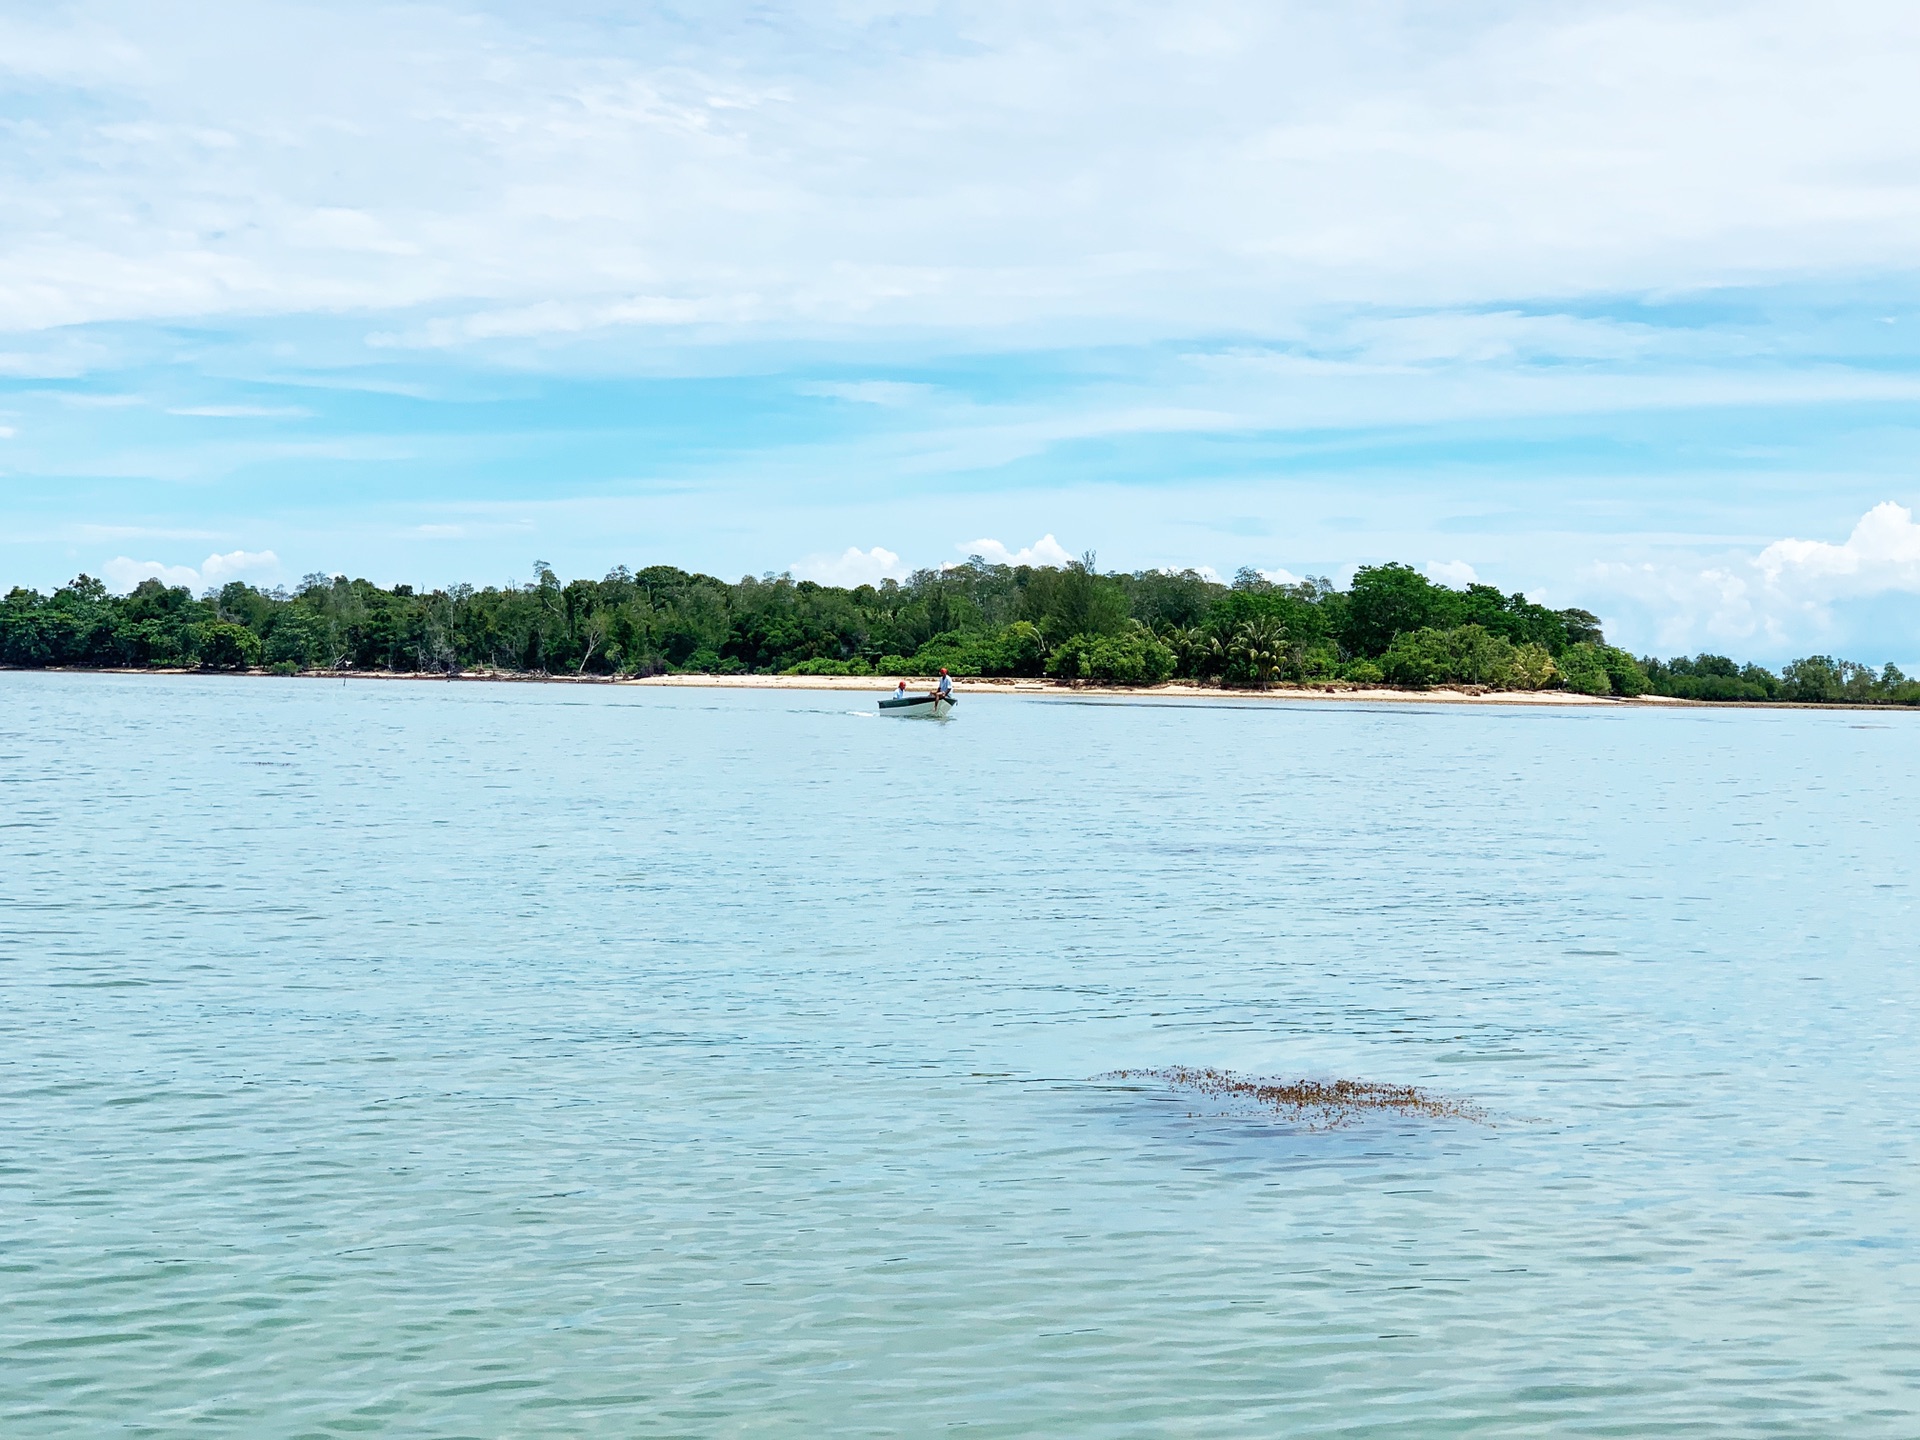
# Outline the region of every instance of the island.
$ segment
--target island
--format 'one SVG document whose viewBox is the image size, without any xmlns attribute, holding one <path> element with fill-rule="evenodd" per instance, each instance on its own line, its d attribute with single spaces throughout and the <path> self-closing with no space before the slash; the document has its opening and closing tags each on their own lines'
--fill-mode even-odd
<svg viewBox="0 0 1920 1440">
<path fill-rule="evenodd" d="M 150 578 L 120 597 L 86 574 L 48 594 L 17 586 L 0 603 L 0 666 L 350 674 L 498 675 L 613 679 L 679 675 L 841 677 L 1001 677 L 1123 688 L 1169 684 L 1255 690 L 1296 687 L 1543 693 L 1716 702 L 1920 705 L 1920 683 L 1899 671 L 1814 654 L 1774 670 L 1722 656 L 1636 657 L 1608 643 L 1596 615 L 1579 608 L 1552 609 L 1481 583 L 1453 589 L 1402 563 L 1362 566 L 1343 590 L 1322 577 L 1283 583 L 1246 568 L 1227 583 L 1194 571 L 1101 572 L 1091 555 L 1062 566 L 1008 566 L 980 559 L 849 589 L 773 573 L 732 582 L 663 565 L 564 582 L 543 562 L 529 582 L 423 590 L 315 572 L 290 591 L 233 582 L 198 596 Z"/>
</svg>

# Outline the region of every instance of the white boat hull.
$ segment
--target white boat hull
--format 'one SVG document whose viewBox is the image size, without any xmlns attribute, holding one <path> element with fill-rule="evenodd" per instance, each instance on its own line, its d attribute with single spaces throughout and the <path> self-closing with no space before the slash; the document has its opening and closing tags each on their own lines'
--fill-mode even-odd
<svg viewBox="0 0 1920 1440">
<path fill-rule="evenodd" d="M 945 697 L 922 695 L 910 695 L 903 699 L 886 699 L 878 702 L 879 710 L 882 715 L 897 718 L 918 718 L 945 719 L 951 714 L 955 703 L 952 697 Z"/>
</svg>

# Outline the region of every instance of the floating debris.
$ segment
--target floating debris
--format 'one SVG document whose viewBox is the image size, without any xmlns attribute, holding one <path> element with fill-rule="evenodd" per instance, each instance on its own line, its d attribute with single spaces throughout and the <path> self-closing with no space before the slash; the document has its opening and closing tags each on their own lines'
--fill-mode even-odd
<svg viewBox="0 0 1920 1440">
<path fill-rule="evenodd" d="M 1296 1119 L 1307 1120 L 1317 1129 L 1331 1129 L 1352 1123 L 1364 1113 L 1381 1111 L 1437 1119 L 1462 1119 L 1486 1124 L 1486 1113 L 1478 1107 L 1410 1086 L 1351 1080 L 1288 1080 L 1245 1076 L 1221 1069 L 1176 1066 L 1151 1069 L 1119 1070 L 1095 1077 L 1102 1080 L 1157 1080 L 1179 1089 L 1192 1090 L 1207 1096 L 1248 1100 Z"/>
</svg>

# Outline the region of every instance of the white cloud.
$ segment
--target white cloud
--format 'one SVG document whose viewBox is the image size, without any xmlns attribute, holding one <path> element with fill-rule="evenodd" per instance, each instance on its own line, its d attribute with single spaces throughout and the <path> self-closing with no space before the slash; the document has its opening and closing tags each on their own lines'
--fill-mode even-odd
<svg viewBox="0 0 1920 1440">
<path fill-rule="evenodd" d="M 1843 543 L 1788 538 L 1769 544 L 1757 553 L 1594 565 L 1582 579 L 1625 608 L 1630 623 L 1638 623 L 1666 653 L 1704 645 L 1759 644 L 1777 652 L 1827 643 L 1839 636 L 1837 604 L 1899 594 L 1920 595 L 1920 531 L 1910 509 L 1889 500 L 1869 509 Z"/>
<path fill-rule="evenodd" d="M 0 158 L 0 180 L 15 203 L 0 236 L 0 329 L 202 314 L 435 310 L 396 332 L 412 345 L 524 339 L 614 325 L 1023 327 L 1083 320 L 1162 335 L 1254 328 L 1318 302 L 1448 305 L 1905 267 L 1920 240 L 1919 11 L 1883 0 L 1850 7 L 1844 20 L 1794 0 L 1737 5 L 1330 7 L 1294 0 L 1153 6 L 708 6 L 692 24 L 672 7 L 627 7 L 610 23 L 580 6 L 407 5 L 371 0 L 193 8 L 89 2 L 21 8 L 0 23 L 0 50 L 25 102 Z M 1631 333 L 1554 334 L 1520 316 L 1463 333 L 1400 333 L 1375 347 L 1405 357 L 1496 357 L 1551 343 L 1631 354 Z"/>
<path fill-rule="evenodd" d="M 792 567 L 792 573 L 798 578 L 829 585 L 852 587 L 864 584 L 876 584 L 884 578 L 903 579 L 908 572 L 895 552 L 876 546 L 866 551 L 852 546 L 838 556 L 811 555 Z"/>
<path fill-rule="evenodd" d="M 157 561 L 138 561 L 122 556 L 109 560 L 103 568 L 103 577 L 112 589 L 123 592 L 133 590 L 142 580 L 155 577 L 168 586 L 183 586 L 196 591 L 200 584 L 200 573 L 191 566 L 170 566 Z"/>
<path fill-rule="evenodd" d="M 1916 526 L 1911 510 L 1889 500 L 1873 507 L 1859 521 L 1844 544 L 1790 538 L 1778 541 L 1763 550 L 1754 564 L 1770 588 L 1816 598 L 1816 603 L 1849 596 L 1864 596 L 1893 591 L 1920 592 L 1920 526 Z"/>
<path fill-rule="evenodd" d="M 251 575 L 263 576 L 279 570 L 279 559 L 273 551 L 251 552 L 237 549 L 231 552 L 210 555 L 201 565 L 201 579 L 209 585 L 223 584 L 229 580 Z"/>
<path fill-rule="evenodd" d="M 16 437 L 17 433 L 15 427 L 0 425 L 0 439 L 11 439 Z"/>
<path fill-rule="evenodd" d="M 1426 574 L 1432 580 L 1440 584 L 1459 589 L 1478 582 L 1479 578 L 1473 566 L 1467 562 L 1456 560 L 1447 562 L 1429 561 L 1425 567 Z"/>
<path fill-rule="evenodd" d="M 997 539 L 981 539 L 958 544 L 955 548 L 968 557 L 978 556 L 994 564 L 1018 566 L 1065 566 L 1077 558 L 1071 555 L 1058 543 L 1053 534 L 1048 533 L 1033 544 L 1014 552 Z"/>
<path fill-rule="evenodd" d="M 103 577 L 116 590 L 129 591 L 146 578 L 157 578 L 169 586 L 184 586 L 196 591 L 205 586 L 218 586 L 237 578 L 271 579 L 281 564 L 273 551 L 251 552 L 236 550 L 231 552 L 209 555 L 198 568 L 181 565 L 169 565 L 155 560 L 137 561 L 123 555 L 110 560 L 103 568 Z"/>
</svg>

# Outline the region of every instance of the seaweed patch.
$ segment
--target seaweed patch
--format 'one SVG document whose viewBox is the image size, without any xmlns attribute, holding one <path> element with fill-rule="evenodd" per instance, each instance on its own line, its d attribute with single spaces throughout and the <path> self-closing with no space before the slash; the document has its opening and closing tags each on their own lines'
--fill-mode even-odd
<svg viewBox="0 0 1920 1440">
<path fill-rule="evenodd" d="M 1245 1076 L 1219 1069 L 1173 1066 L 1150 1069 L 1115 1070 L 1095 1078 L 1102 1080 L 1157 1080 L 1177 1089 L 1190 1090 L 1214 1098 L 1247 1100 L 1317 1128 L 1335 1128 L 1350 1124 L 1368 1112 L 1385 1112 L 1436 1119 L 1459 1119 L 1489 1124 L 1485 1111 L 1469 1103 L 1410 1086 L 1344 1079 L 1327 1081 Z"/>
</svg>

